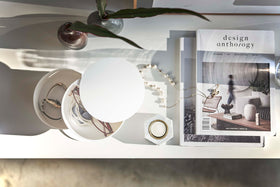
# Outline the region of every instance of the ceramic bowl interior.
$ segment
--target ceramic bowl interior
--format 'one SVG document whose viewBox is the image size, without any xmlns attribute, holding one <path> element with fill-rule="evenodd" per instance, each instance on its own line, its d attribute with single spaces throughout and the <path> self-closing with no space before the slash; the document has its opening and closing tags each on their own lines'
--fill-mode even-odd
<svg viewBox="0 0 280 187">
<path fill-rule="evenodd" d="M 33 103 L 35 111 L 40 120 L 50 127 L 58 129 L 63 129 L 67 128 L 62 118 L 61 111 L 61 107 L 54 107 L 54 109 L 44 101 L 47 97 L 51 101 L 55 101 L 57 105 L 61 105 L 62 99 L 65 93 L 67 88 L 76 80 L 81 78 L 81 74 L 73 70 L 67 69 L 58 69 L 48 73 L 40 79 L 35 88 L 33 98 Z M 45 112 L 45 108 L 48 110 Z"/>
<path fill-rule="evenodd" d="M 67 131 L 71 131 L 71 133 L 66 133 L 74 139 L 79 140 L 91 141 L 94 140 L 100 140 L 111 136 L 117 132 L 120 128 L 123 122 L 111 123 L 106 123 L 94 118 L 83 109 L 82 103 L 80 101 L 79 95 L 75 94 L 75 90 L 79 90 L 79 80 L 77 80 L 68 88 L 63 98 L 62 103 L 62 116 L 65 123 L 67 127 Z M 79 103 L 80 105 L 77 104 L 77 100 Z"/>
</svg>

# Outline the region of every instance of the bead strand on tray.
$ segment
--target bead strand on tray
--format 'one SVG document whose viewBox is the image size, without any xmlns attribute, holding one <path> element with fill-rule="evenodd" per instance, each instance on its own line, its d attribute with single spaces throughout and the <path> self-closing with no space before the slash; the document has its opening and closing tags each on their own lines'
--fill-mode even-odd
<svg viewBox="0 0 280 187">
<path fill-rule="evenodd" d="M 166 96 L 164 96 L 162 88 L 159 87 L 155 84 L 150 83 L 146 81 L 145 80 L 144 84 L 146 88 L 151 89 L 151 90 L 156 92 L 156 94 L 157 92 L 159 96 L 158 99 L 160 106 L 161 107 L 166 107 Z"/>
<path fill-rule="evenodd" d="M 145 66 L 144 64 L 142 68 L 139 68 L 139 71 L 142 76 L 142 77 L 145 81 L 144 72 L 144 70 L 149 70 L 147 69 L 154 70 L 160 73 L 164 79 L 165 79 L 169 82 L 171 86 L 175 87 L 176 83 L 175 82 L 168 73 L 164 73 L 161 69 L 160 70 L 156 64 L 146 64 Z M 170 107 L 171 106 L 167 106 L 166 96 L 163 96 L 163 90 L 159 87 L 158 87 L 154 84 L 152 84 L 147 81 L 144 82 L 146 88 L 149 88 L 154 91 L 158 93 L 159 95 L 160 108 L 161 107 L 170 108 L 173 107 L 173 105 Z M 174 107 L 176 105 L 175 103 Z"/>
<path fill-rule="evenodd" d="M 175 86 L 176 84 L 175 82 L 168 73 L 164 73 L 161 69 L 160 70 L 156 64 L 148 64 L 144 65 L 141 69 L 140 67 L 139 71 L 144 79 L 143 72 L 143 70 L 148 69 L 154 70 L 159 72 L 162 76 L 163 78 L 167 79 L 171 86 Z"/>
</svg>

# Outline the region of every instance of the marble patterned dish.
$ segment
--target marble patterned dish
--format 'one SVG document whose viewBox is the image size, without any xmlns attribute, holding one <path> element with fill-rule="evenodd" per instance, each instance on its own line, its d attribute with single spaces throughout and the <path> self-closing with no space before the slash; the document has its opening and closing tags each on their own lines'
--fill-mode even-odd
<svg viewBox="0 0 280 187">
<path fill-rule="evenodd" d="M 94 141 L 103 139 L 111 136 L 117 132 L 120 128 L 123 122 L 112 123 L 108 123 L 104 122 L 92 117 L 84 108 L 81 102 L 79 94 L 79 84 L 80 80 L 77 80 L 70 85 L 66 91 L 63 98 L 62 103 L 62 116 L 65 123 L 67 127 L 67 132 L 70 131 L 67 135 L 76 140 L 83 141 Z"/>
</svg>

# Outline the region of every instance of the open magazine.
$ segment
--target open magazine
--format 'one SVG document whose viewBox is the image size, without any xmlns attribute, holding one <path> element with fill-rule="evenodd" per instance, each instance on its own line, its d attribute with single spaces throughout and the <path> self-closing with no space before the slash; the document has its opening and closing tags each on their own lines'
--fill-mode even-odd
<svg viewBox="0 0 280 187">
<path fill-rule="evenodd" d="M 196 85 L 196 41 L 195 37 L 180 38 L 180 61 L 179 65 L 180 71 L 180 119 L 180 145 L 187 146 L 247 146 L 260 147 L 264 146 L 264 137 L 260 136 L 237 136 L 215 135 L 200 135 L 196 134 L 196 106 L 195 108 L 196 100 L 196 92 L 197 94 Z"/>
<path fill-rule="evenodd" d="M 243 30 L 197 30 L 197 65 L 196 72 L 197 80 L 196 109 L 196 134 L 219 135 L 267 135 L 275 132 L 275 124 L 271 122 L 274 117 L 272 106 L 275 90 L 272 82 L 275 67 L 274 36 L 274 31 Z"/>
</svg>

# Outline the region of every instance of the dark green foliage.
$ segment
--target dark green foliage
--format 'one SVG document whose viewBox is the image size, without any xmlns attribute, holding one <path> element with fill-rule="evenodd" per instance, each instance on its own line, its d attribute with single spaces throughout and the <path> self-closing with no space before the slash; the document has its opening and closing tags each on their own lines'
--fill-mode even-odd
<svg viewBox="0 0 280 187">
<path fill-rule="evenodd" d="M 113 33 L 105 28 L 102 27 L 97 25 L 87 25 L 81 22 L 77 21 L 71 25 L 70 29 L 82 32 L 89 33 L 90 33 L 97 36 L 102 37 L 106 37 L 120 39 L 130 44 L 131 45 L 140 49 L 142 49 L 142 47 L 141 47 L 132 41 L 121 36 L 119 36 Z"/>
<path fill-rule="evenodd" d="M 123 9 L 118 11 L 114 13 L 110 13 L 106 12 L 107 1 L 105 0 L 96 0 L 97 8 L 101 19 L 108 19 L 129 18 L 134 18 L 139 17 L 143 18 L 147 17 L 151 17 L 163 14 L 187 14 L 197 16 L 205 20 L 209 21 L 207 18 L 200 14 L 196 12 L 190 10 L 177 8 L 147 8 L 127 9 Z M 141 47 L 132 41 L 128 39 L 121 36 L 119 36 L 113 33 L 107 29 L 97 25 L 87 25 L 77 21 L 70 28 L 70 29 L 78 31 L 85 32 L 93 34 L 97 36 L 104 37 L 117 38 L 122 40 L 126 42 L 135 47 L 142 49 Z"/>
<path fill-rule="evenodd" d="M 190 10 L 177 8 L 139 8 L 135 9 L 123 9 L 111 14 L 108 14 L 106 18 L 133 18 L 140 17 L 142 18 L 151 17 L 163 14 L 187 14 L 197 16 L 205 20 L 210 21 L 206 17 L 196 12 Z"/>
<path fill-rule="evenodd" d="M 249 81 L 250 86 L 249 87 L 254 91 L 261 92 L 267 95 L 268 94 L 270 93 L 270 86 L 268 82 L 263 81 L 259 80 L 254 80 L 256 81 Z"/>
</svg>

